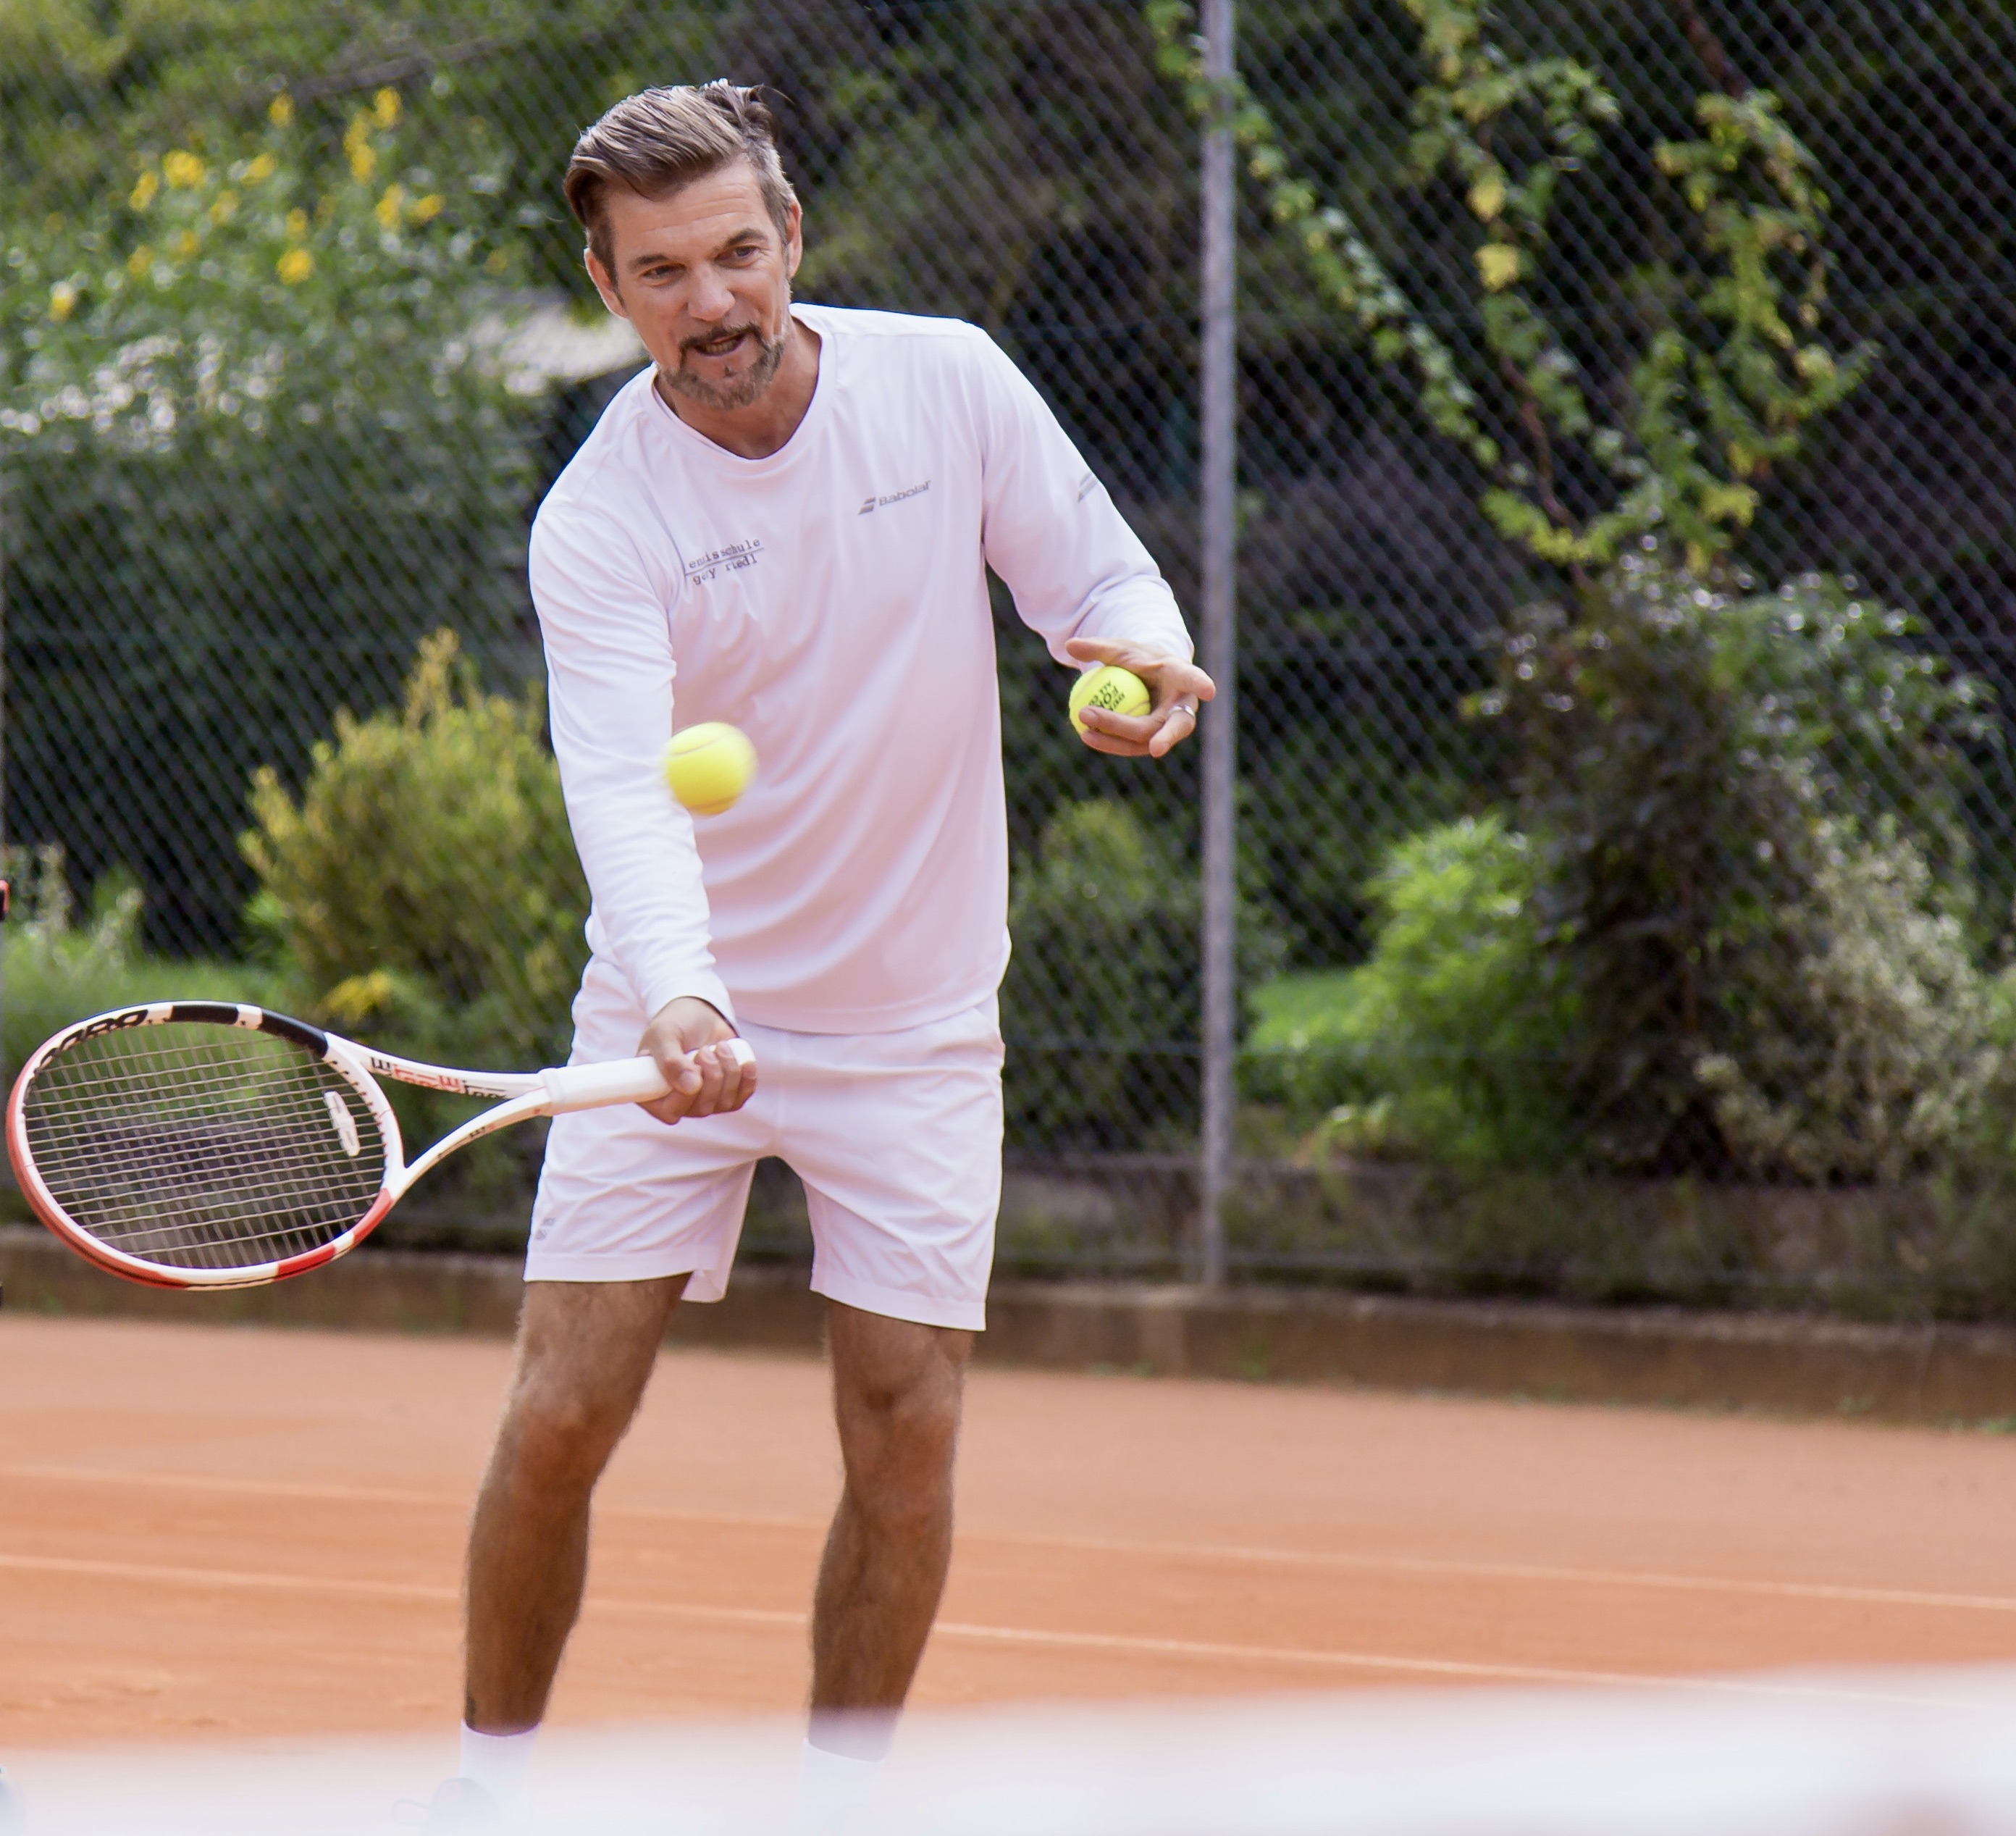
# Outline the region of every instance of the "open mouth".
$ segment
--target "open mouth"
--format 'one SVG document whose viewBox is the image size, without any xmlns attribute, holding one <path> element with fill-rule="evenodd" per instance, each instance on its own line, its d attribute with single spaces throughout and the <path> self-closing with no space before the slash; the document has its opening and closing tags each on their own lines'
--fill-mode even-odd
<svg viewBox="0 0 2016 1836">
<path fill-rule="evenodd" d="M 725 331 L 710 339 L 689 340 L 685 347 L 689 354 L 715 359 L 728 357 L 743 347 L 752 337 L 750 328 L 740 328 L 732 331 Z"/>
</svg>

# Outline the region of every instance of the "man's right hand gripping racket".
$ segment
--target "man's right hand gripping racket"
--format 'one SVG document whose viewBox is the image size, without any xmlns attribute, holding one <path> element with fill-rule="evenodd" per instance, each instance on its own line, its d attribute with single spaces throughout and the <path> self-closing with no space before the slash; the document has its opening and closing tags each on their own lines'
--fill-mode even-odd
<svg viewBox="0 0 2016 1836">
<path fill-rule="evenodd" d="M 530 1117 L 662 1098 L 669 1086 L 650 1057 L 513 1075 L 464 1071 L 400 1059 L 257 1006 L 178 1002 L 131 1007 L 77 1022 L 44 1043 L 22 1069 L 7 1105 L 7 1147 L 23 1192 L 47 1226 L 99 1268 L 137 1282 L 176 1288 L 226 1288 L 268 1283 L 322 1266 L 357 1246 L 421 1175 L 465 1144 Z M 455 1095 L 501 1100 L 409 1163 L 380 1077 Z M 743 1065 L 754 1061 L 745 1042 L 725 1042 Z"/>
</svg>

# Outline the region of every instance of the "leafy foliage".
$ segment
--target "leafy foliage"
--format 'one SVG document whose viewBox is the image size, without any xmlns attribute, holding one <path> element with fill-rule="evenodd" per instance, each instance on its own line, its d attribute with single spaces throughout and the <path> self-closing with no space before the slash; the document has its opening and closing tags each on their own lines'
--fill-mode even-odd
<svg viewBox="0 0 2016 1836">
<path fill-rule="evenodd" d="M 1535 913 L 1535 862 L 1528 842 L 1495 814 L 1438 826 L 1394 844 L 1367 890 L 1377 913 L 1373 950 L 1364 963 L 1332 979 L 1330 999 L 1299 1022 L 1265 1028 L 1256 1039 L 1255 1061 L 1276 1052 L 1283 1096 L 1301 1114 L 1322 1107 L 1330 1112 L 1313 1139 L 1321 1150 L 1381 1157 L 1424 1156 L 1453 1165 L 1544 1166 L 1558 1163 L 1572 1140 L 1569 1093 L 1561 1075 L 1573 1036 L 1574 1005 L 1559 963 L 1539 946 Z"/>
<path fill-rule="evenodd" d="M 1744 1053 L 1713 1053 L 1696 1067 L 1726 1140 L 1746 1166 L 1817 1184 L 1870 1182 L 1895 1184 L 1915 1175 L 2007 1160 L 2011 1059 L 2007 986 L 1996 989 L 1973 960 L 1959 917 L 1938 905 L 1928 864 L 1910 844 L 1892 836 L 1867 846 L 1831 827 L 1823 831 L 1810 897 L 1802 910 L 1799 959 L 1778 994 L 1779 1024 L 1754 1032 Z"/>
<path fill-rule="evenodd" d="M 56 215 L 33 235 L 17 225 L 0 287 L 0 429 L 16 441 L 88 431 L 118 451 L 164 452 L 240 431 L 256 435 L 295 420 L 334 434 L 358 431 L 383 437 L 441 412 L 434 404 L 493 398 L 497 382 L 471 339 L 471 297 L 511 272 L 510 248 L 495 235 L 484 197 L 501 182 L 494 167 L 447 176 L 401 163 L 398 134 L 403 106 L 395 91 L 385 88 L 351 117 L 334 169 L 318 164 L 299 132 L 291 99 L 275 98 L 262 133 L 227 139 L 214 131 L 136 162 L 130 184 L 84 212 Z"/>
<path fill-rule="evenodd" d="M 1355 961 L 1367 954 L 1378 927 L 1379 898 L 1373 885 L 1394 843 L 1453 819 L 1480 801 L 1454 769 L 1432 768 L 1399 756 L 1392 737 L 1370 712 L 1352 726 L 1338 718 L 1330 733 L 1305 729 L 1256 761 L 1242 783 L 1240 833 L 1243 875 L 1283 937 L 1291 961 L 1305 965 Z"/>
<path fill-rule="evenodd" d="M 518 1069 L 564 1060 L 571 999 L 585 959 L 586 894 L 567 825 L 556 765 L 542 743 L 543 709 L 535 694 L 518 702 L 482 693 L 458 658 L 455 635 L 442 631 L 423 643 L 402 711 L 360 719 L 340 710 L 333 740 L 316 744 L 309 779 L 297 803 L 270 769 L 258 774 L 251 797 L 257 823 L 241 844 L 259 879 L 261 923 L 279 938 L 318 1015 L 395 1049 L 454 1062 Z"/>
<path fill-rule="evenodd" d="M 1823 251 L 1827 203 L 1811 154 L 1790 130 L 1775 95 L 1743 85 L 1723 59 L 1712 74 L 1730 87 L 1701 95 L 1694 109 L 1702 138 L 1659 144 L 1654 164 L 1672 182 L 1676 239 L 1697 251 L 1686 265 L 1659 261 L 1631 279 L 1632 309 L 1645 329 L 1622 413 L 1613 416 L 1533 286 L 1547 257 L 1550 221 L 1562 182 L 1593 157 L 1620 113 L 1618 99 L 1594 68 L 1571 56 L 1516 56 L 1496 37 L 1484 0 L 1406 0 L 1421 31 L 1412 160 L 1417 182 L 1449 173 L 1477 230 L 1471 254 L 1485 366 L 1471 371 L 1379 255 L 1368 230 L 1296 170 L 1277 125 L 1240 77 L 1222 88 L 1204 78 L 1200 51 L 1182 34 L 1193 10 L 1183 0 L 1150 0 L 1165 70 L 1183 82 L 1197 114 L 1226 122 L 1278 225 L 1300 245 L 1321 296 L 1349 316 L 1382 361 L 1407 369 L 1431 423 L 1464 447 L 1486 476 L 1481 504 L 1496 527 L 1540 559 L 1581 572 L 1610 563 L 1638 537 L 1661 529 L 1696 572 L 1706 571 L 1755 515 L 1758 478 L 1795 451 L 1804 425 L 1846 397 L 1874 360 L 1870 350 L 1838 354 L 1819 336 L 1827 270 Z"/>
<path fill-rule="evenodd" d="M 1520 614 L 1503 639 L 1499 682 L 1480 708 L 1513 730 L 1517 819 L 1535 848 L 1535 941 L 1566 966 L 1579 1015 L 1568 1082 L 1586 1112 L 1589 1150 L 1601 1164 L 1631 1170 L 1714 1169 L 1730 1165 L 1695 1068 L 1703 1055 L 1744 1054 L 1768 1038 L 1776 1060 L 1807 1053 L 1816 1070 L 1832 1053 L 1825 1003 L 1804 1013 L 1820 1031 L 1807 1035 L 1782 999 L 1841 848 L 1911 836 L 1930 857 L 1919 891 L 1928 911 L 1964 916 L 1969 904 L 1959 799 L 1966 743 L 1986 738 L 1982 687 L 1910 646 L 1911 621 L 1820 576 L 1766 594 L 1715 592 L 1640 553 L 1567 606 L 1540 604 Z"/>
<path fill-rule="evenodd" d="M 1139 1147 L 1194 1129 L 1201 1005 L 1197 941 L 1202 916 L 1196 876 L 1182 870 L 1168 843 L 1126 805 L 1100 798 L 1066 806 L 1046 828 L 1035 856 L 1015 877 L 1009 917 L 1014 950 L 1002 992 L 1003 1024 L 1010 1046 L 1009 1131 L 1012 1143 L 1063 1147 Z M 1242 927 L 1242 967 L 1248 985 L 1264 980 L 1279 963 L 1278 945 L 1254 913 Z"/>
<path fill-rule="evenodd" d="M 171 997 L 282 1005 L 284 988 L 272 969 L 251 963 L 162 958 L 146 953 L 140 941 L 142 895 L 130 876 L 111 873 L 95 884 L 88 905 L 80 914 L 62 848 L 48 844 L 37 850 L 7 850 L 6 874 L 12 890 L 13 910 L 0 949 L 0 974 L 5 981 L 4 1069 L 10 1079 L 38 1045 L 68 1024 L 113 1009 Z"/>
<path fill-rule="evenodd" d="M 475 648 L 494 653 L 519 627 L 526 423 L 477 324 L 509 264 L 486 215 L 483 170 L 451 176 L 401 159 L 398 98 L 388 89 L 352 114 L 334 160 L 325 164 L 286 105 L 247 139 L 207 134 L 142 161 L 113 194 L 46 229 L 0 228 L 0 463 L 9 469 L 9 800 L 34 797 L 32 832 L 72 838 L 71 869 L 86 880 L 123 865 L 147 888 L 146 924 L 181 941 L 234 942 L 247 886 L 232 849 L 252 769 L 273 758 L 298 761 L 340 701 L 376 702 L 442 603 L 455 603 Z"/>
</svg>

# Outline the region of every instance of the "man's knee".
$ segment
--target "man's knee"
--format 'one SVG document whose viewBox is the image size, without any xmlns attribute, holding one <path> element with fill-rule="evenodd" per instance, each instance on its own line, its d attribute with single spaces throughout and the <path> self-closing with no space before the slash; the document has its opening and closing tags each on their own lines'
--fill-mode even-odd
<svg viewBox="0 0 2016 1836">
<path fill-rule="evenodd" d="M 969 1334 L 834 1309 L 831 1316 L 836 1413 L 850 1492 L 859 1507 L 879 1517 L 929 1516 L 941 1508 L 956 1453 L 965 1370 L 972 1341 Z"/>
<path fill-rule="evenodd" d="M 596 1394 L 555 1373 L 536 1376 L 513 1391 L 501 1439 L 514 1465 L 536 1482 L 556 1483 L 596 1477 L 620 1439 L 634 1409 L 634 1398 L 626 1395 Z"/>
<path fill-rule="evenodd" d="M 668 1312 L 685 1278 L 671 1283 L 613 1284 L 599 1289 L 585 1284 L 535 1283 L 528 1289 L 516 1371 L 499 1442 L 509 1467 L 535 1485 L 592 1484 L 628 1427 L 642 1397 Z"/>
</svg>

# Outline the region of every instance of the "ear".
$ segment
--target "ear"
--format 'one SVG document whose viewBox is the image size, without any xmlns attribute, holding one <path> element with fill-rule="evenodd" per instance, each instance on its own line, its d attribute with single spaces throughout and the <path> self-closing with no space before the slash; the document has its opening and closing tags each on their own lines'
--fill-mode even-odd
<svg viewBox="0 0 2016 1836">
<path fill-rule="evenodd" d="M 787 276 L 795 278 L 802 258 L 802 211 L 798 200 L 794 196 L 788 202 L 784 247 Z"/>
<path fill-rule="evenodd" d="M 585 267 L 607 309 L 614 315 L 626 320 L 630 317 L 621 299 L 614 279 L 592 249 L 584 249 L 584 258 Z"/>
</svg>

